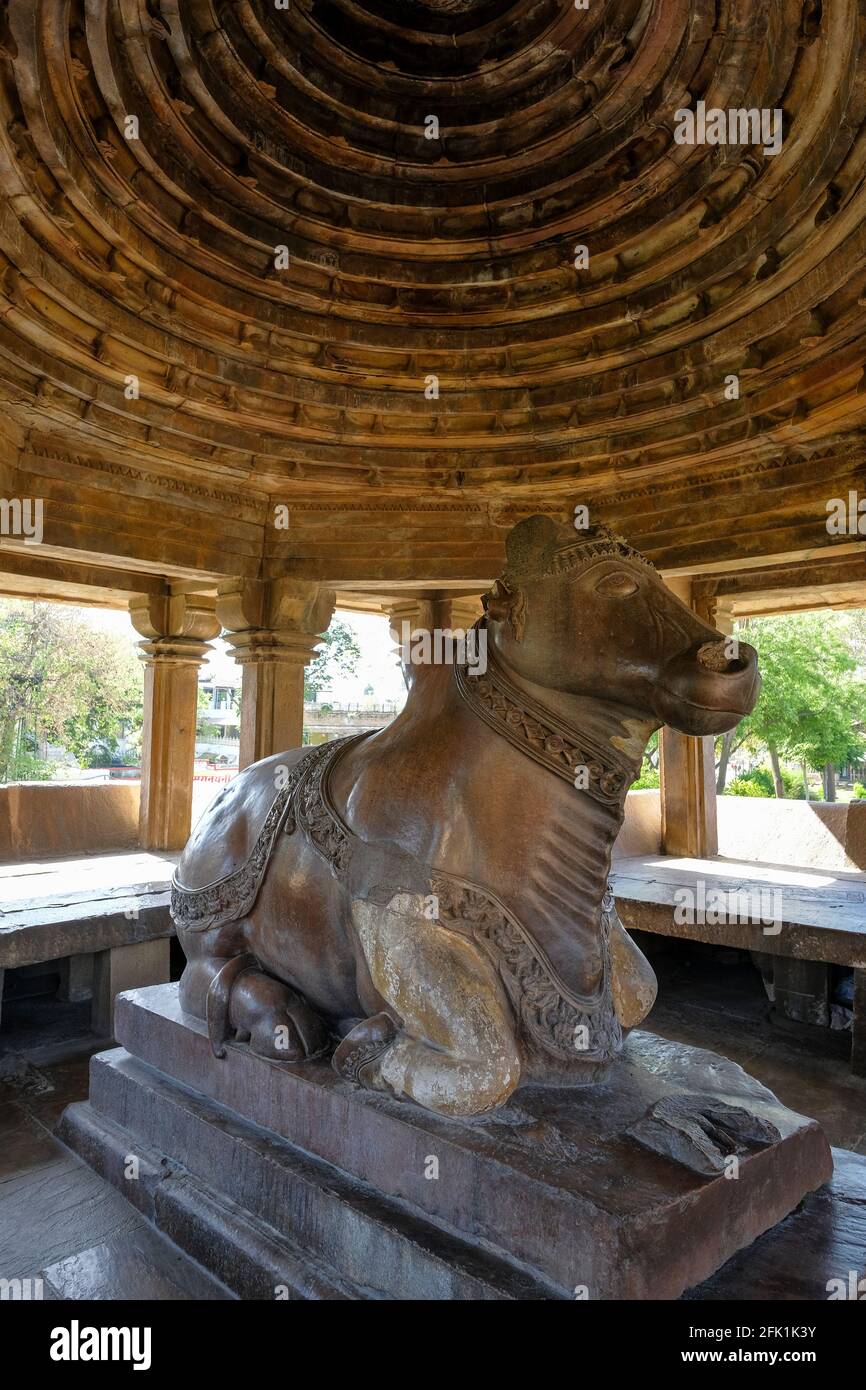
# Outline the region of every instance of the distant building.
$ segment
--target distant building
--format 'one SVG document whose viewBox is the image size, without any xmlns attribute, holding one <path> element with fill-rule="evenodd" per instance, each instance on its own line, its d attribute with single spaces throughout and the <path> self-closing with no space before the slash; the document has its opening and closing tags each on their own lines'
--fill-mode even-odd
<svg viewBox="0 0 866 1390">
<path fill-rule="evenodd" d="M 241 669 L 230 655 L 224 643 L 217 642 L 207 664 L 202 668 L 199 680 L 199 707 L 196 742 L 196 758 L 205 761 L 219 761 L 236 766 L 238 761 L 240 729 L 240 702 L 242 679 Z"/>
</svg>

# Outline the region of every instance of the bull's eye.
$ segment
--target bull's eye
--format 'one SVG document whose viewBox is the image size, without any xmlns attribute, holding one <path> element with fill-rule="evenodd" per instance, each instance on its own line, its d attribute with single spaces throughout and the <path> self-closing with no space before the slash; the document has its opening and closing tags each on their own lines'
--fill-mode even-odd
<svg viewBox="0 0 866 1390">
<path fill-rule="evenodd" d="M 637 592 L 638 584 L 631 576 L 623 572 L 615 572 L 608 574 L 601 579 L 596 586 L 596 592 L 606 597 L 619 598 L 626 598 Z"/>
</svg>

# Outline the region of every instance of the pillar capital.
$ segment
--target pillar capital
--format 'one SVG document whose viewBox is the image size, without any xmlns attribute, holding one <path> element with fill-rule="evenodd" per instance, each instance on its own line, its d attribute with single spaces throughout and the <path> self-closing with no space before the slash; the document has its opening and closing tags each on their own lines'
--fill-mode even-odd
<svg viewBox="0 0 866 1390">
<path fill-rule="evenodd" d="M 403 625 L 408 624 L 409 635 L 419 632 L 469 631 L 484 611 L 480 596 L 466 595 L 451 595 L 446 591 L 438 591 L 433 593 L 408 595 L 390 600 L 387 605 L 390 636 L 395 645 L 398 664 L 403 665 L 403 644 L 406 633 Z M 409 675 L 404 666 L 404 678 L 408 683 Z"/>
<path fill-rule="evenodd" d="M 412 630 L 469 630 L 484 611 L 480 596 L 470 595 L 451 595 L 447 590 L 423 594 L 409 594 L 391 599 L 387 606 L 391 637 L 398 645 L 402 640 L 402 623 L 408 621 L 411 625 Z"/>
<path fill-rule="evenodd" d="M 450 626 L 452 630 L 461 630 L 468 631 L 483 614 L 484 610 L 480 595 L 454 595 L 447 600 L 450 608 Z"/>
<path fill-rule="evenodd" d="M 335 606 L 335 592 L 313 582 L 284 578 L 267 581 L 229 581 L 220 586 L 216 602 L 217 617 L 234 640 L 234 634 L 249 632 L 272 632 L 310 634 L 319 637 L 328 629 Z"/>
<path fill-rule="evenodd" d="M 421 630 L 431 630 L 436 626 L 435 599 L 415 593 L 390 600 L 387 607 L 390 636 L 397 646 L 401 645 L 403 638 L 403 623 L 409 622 L 412 631 Z"/>
<path fill-rule="evenodd" d="M 139 651 L 146 664 L 201 665 L 210 649 L 209 641 L 219 635 L 220 625 L 215 613 L 215 599 L 210 596 L 192 594 L 160 597 L 138 596 L 132 599 L 129 605 L 130 616 L 134 629 L 147 640 L 139 643 Z"/>
<path fill-rule="evenodd" d="M 304 669 L 313 659 L 331 620 L 335 605 L 335 593 L 319 584 L 302 580 L 282 578 L 266 581 L 228 581 L 220 587 L 215 608 L 232 654 L 243 670 L 241 706 L 239 767 L 301 744 L 303 735 L 303 705 Z"/>
<path fill-rule="evenodd" d="M 187 641 L 204 645 L 220 634 L 220 623 L 215 610 L 215 599 L 210 595 L 182 594 L 155 597 L 144 595 L 134 597 L 129 604 L 130 617 L 135 630 L 149 642 L 170 641 L 180 644 Z"/>
</svg>

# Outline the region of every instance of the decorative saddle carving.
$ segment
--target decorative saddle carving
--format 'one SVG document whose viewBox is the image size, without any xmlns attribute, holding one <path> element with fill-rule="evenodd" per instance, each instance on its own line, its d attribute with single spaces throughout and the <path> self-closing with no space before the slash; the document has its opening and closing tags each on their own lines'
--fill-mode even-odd
<svg viewBox="0 0 866 1390">
<path fill-rule="evenodd" d="M 617 1053 L 623 1037 L 612 1002 L 610 986 L 610 937 L 613 897 L 607 897 L 602 914 L 602 979 L 593 997 L 577 997 L 560 981 L 542 949 L 509 909 L 492 892 L 432 868 L 428 878 L 429 891 L 438 899 L 440 923 L 473 938 L 492 956 L 515 1012 L 536 1044 L 561 1061 L 573 1060 L 577 1051 L 586 1061 L 606 1061 Z M 250 857 L 239 870 L 199 889 L 186 888 L 174 875 L 170 909 L 175 923 L 198 932 L 239 921 L 252 910 L 265 877 L 278 834 L 301 830 L 344 883 L 357 839 L 335 809 L 329 791 L 330 773 L 347 747 L 365 737 L 366 733 L 336 740 L 310 750 L 292 769 L 286 784 L 275 797 Z"/>
</svg>

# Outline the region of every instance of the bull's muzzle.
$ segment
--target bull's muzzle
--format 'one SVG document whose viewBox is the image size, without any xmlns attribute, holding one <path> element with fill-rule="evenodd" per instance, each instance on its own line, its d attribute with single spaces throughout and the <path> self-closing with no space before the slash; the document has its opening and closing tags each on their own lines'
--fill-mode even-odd
<svg viewBox="0 0 866 1390">
<path fill-rule="evenodd" d="M 754 649 L 746 644 L 745 655 L 742 647 L 737 648 L 736 655 L 730 655 L 731 639 L 726 638 L 713 642 L 705 642 L 697 651 L 697 662 L 707 671 L 723 675 L 735 675 L 756 667 L 756 654 Z"/>
<path fill-rule="evenodd" d="M 714 640 L 704 640 L 677 657 L 665 670 L 658 692 L 658 714 L 666 722 L 686 733 L 721 733 L 750 713 L 756 702 L 760 689 L 756 650 L 745 642 L 732 646 L 731 640 L 719 637 Z"/>
</svg>

